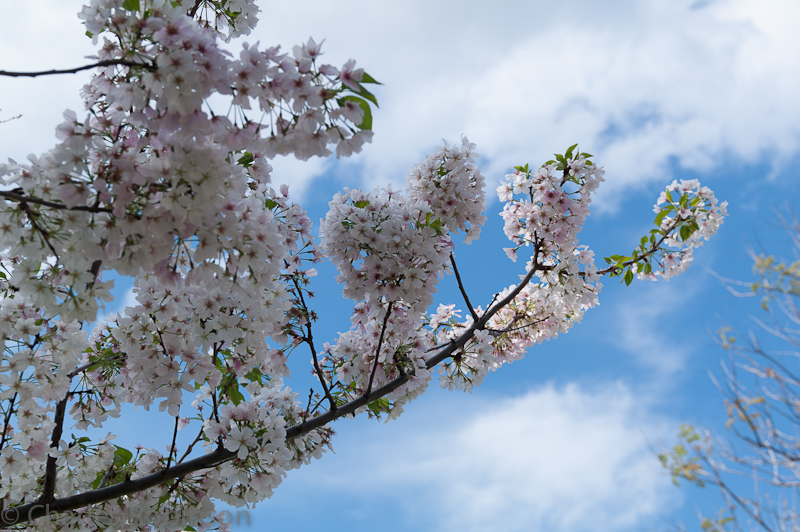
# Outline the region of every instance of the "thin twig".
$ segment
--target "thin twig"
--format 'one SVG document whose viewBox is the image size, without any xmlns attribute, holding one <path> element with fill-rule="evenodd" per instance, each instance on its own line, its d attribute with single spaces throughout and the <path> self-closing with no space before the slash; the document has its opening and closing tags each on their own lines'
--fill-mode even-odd
<svg viewBox="0 0 800 532">
<path fill-rule="evenodd" d="M 3 426 L 3 430 L 2 437 L 0 437 L 0 450 L 2 450 L 5 446 L 8 431 L 10 427 L 10 419 L 14 411 L 14 404 L 16 401 L 18 393 L 16 391 L 9 401 L 9 406 L 7 411 Z"/>
<path fill-rule="evenodd" d="M 455 261 L 454 255 L 451 251 L 450 258 L 456 278 L 459 289 L 472 316 L 474 321 L 478 321 L 479 317 L 473 307 L 471 303 L 467 294 Z"/>
<path fill-rule="evenodd" d="M 371 392 L 374 379 L 380 359 L 380 352 L 389 318 L 392 308 L 394 302 L 389 302 L 383 322 L 381 331 L 375 355 L 375 360 L 369 380 L 367 389 L 364 395 L 365 397 L 369 398 Z"/>
<path fill-rule="evenodd" d="M 193 6 L 189 10 L 187 13 L 189 17 L 194 18 L 198 9 L 199 8 L 203 1 L 204 0 L 195 0 L 195 2 Z"/>
<path fill-rule="evenodd" d="M 296 277 L 293 277 L 293 283 L 298 293 L 298 297 L 303 308 L 304 315 L 306 322 L 306 335 L 303 339 L 309 346 L 311 353 L 316 374 L 323 388 L 325 396 L 328 400 L 332 409 L 336 410 L 337 406 L 335 400 L 332 396 L 329 388 L 326 382 L 321 368 L 319 364 L 316 350 L 313 339 L 311 324 L 311 316 L 302 294 L 302 290 Z"/>
<path fill-rule="evenodd" d="M 309 395 L 308 400 L 307 407 L 304 412 L 303 415 L 302 419 L 302 423 L 305 423 L 311 408 L 311 402 L 313 397 L 313 393 L 314 393 L 313 387 L 311 387 L 309 391 Z"/>
<path fill-rule="evenodd" d="M 53 70 L 33 72 L 16 72 L 0 70 L 0 76 L 15 77 L 34 77 L 46 75 L 65 74 L 70 74 L 98 67 L 102 67 L 120 65 L 118 66 L 141 67 L 150 70 L 157 70 L 154 65 L 121 59 L 114 59 L 112 60 L 104 60 L 91 64 L 64 70 Z"/>
<path fill-rule="evenodd" d="M 105 486 L 114 473 L 115 466 L 112 462 L 112 464 L 102 478 L 101 481 L 98 486 L 98 489 L 105 487 Z"/>
<path fill-rule="evenodd" d="M 177 456 L 177 451 L 175 447 L 176 440 L 177 436 L 179 421 L 179 416 L 175 416 L 175 420 L 173 434 L 172 443 L 170 448 L 166 466 L 166 469 L 169 469 L 171 465 L 173 453 Z"/>
<path fill-rule="evenodd" d="M 191 452 L 195 444 L 202 440 L 204 433 L 202 426 L 194 440 L 187 448 L 179 460 L 176 461 L 176 463 L 181 463 Z"/>
<path fill-rule="evenodd" d="M 631 260 L 623 262 L 621 266 L 615 265 L 608 266 L 607 268 L 595 272 L 599 275 L 604 275 L 610 272 L 622 271 L 626 267 L 643 260 L 654 254 L 655 252 L 659 250 L 661 245 L 668 237 L 670 233 L 678 227 L 680 221 L 676 220 L 672 227 L 665 231 L 661 238 L 656 242 L 652 244 L 650 249 L 641 255 L 632 258 Z M 582 271 L 581 275 L 585 275 Z"/>
</svg>

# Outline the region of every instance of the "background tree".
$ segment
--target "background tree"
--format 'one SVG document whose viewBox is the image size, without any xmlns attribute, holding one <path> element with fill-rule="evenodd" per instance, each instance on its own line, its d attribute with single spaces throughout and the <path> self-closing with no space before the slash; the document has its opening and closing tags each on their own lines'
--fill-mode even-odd
<svg viewBox="0 0 800 532">
<path fill-rule="evenodd" d="M 85 89 L 86 117 L 67 111 L 54 149 L 26 164 L 5 164 L 0 249 L 4 249 L 0 328 L 5 348 L 0 369 L 0 500 L 4 525 L 38 529 L 205 529 L 214 524 L 214 499 L 241 506 L 268 497 L 287 471 L 320 456 L 333 433 L 328 423 L 351 414 L 396 418 L 405 403 L 423 393 L 436 366 L 443 387 L 470 389 L 499 366 L 522 357 L 528 347 L 569 330 L 597 300 L 602 275 L 619 276 L 628 284 L 635 278 L 668 278 L 686 269 L 694 249 L 717 230 L 726 209 L 697 181 L 672 182 L 657 200 L 655 226 L 629 254 L 610 256 L 604 269 L 596 268 L 591 250 L 576 241 L 604 172 L 574 146 L 536 170 L 520 165 L 499 189 L 511 260 L 526 259 L 518 283 L 502 289 L 485 306 L 474 306 L 456 268 L 453 235 L 463 231 L 467 243 L 479 237 L 486 201 L 473 143 L 446 144 L 409 172 L 405 194 L 391 189 L 347 190 L 333 198 L 317 245 L 311 235 L 311 222 L 284 185 L 274 189 L 268 161 L 276 155 L 347 157 L 371 139 L 372 111 L 378 102 L 366 87 L 378 82 L 349 61 L 339 68 L 321 63 L 319 46 L 313 39 L 287 53 L 243 44 L 236 60 L 218 42 L 247 33 L 256 22 L 257 6 L 244 0 L 194 1 L 94 0 L 80 12 L 89 36 L 101 45 L 93 64 L 59 71 L 1 73 L 8 76 L 35 76 L 98 69 Z M 354 301 L 353 328 L 322 347 L 314 337 L 311 280 L 322 257 L 336 265 L 346 297 Z M 166 453 L 140 447 L 132 450 L 88 434 L 119 414 L 124 403 L 165 411 L 174 426 Z M 111 297 L 112 282 L 102 275 L 111 271 L 135 278 L 137 304 L 87 333 L 84 328 Z M 300 346 L 309 350 L 318 385 L 301 401 L 284 383 L 287 356 Z M 453 272 L 466 311 L 442 304 L 429 314 L 438 281 Z"/>
<path fill-rule="evenodd" d="M 706 518 L 701 522 L 703 530 L 766 530 L 771 532 L 800 530 L 800 516 L 797 497 L 800 483 L 800 358 L 800 263 L 797 259 L 800 248 L 800 224 L 796 218 L 781 219 L 793 243 L 793 252 L 779 255 L 753 254 L 754 280 L 750 283 L 730 283 L 731 288 L 746 286 L 747 292 L 734 290 L 735 295 L 758 297 L 765 316 L 754 318 L 761 332 L 737 333 L 727 326 L 720 330 L 720 345 L 729 353 L 720 387 L 728 417 L 726 425 L 730 432 L 730 438 L 715 438 L 710 432 L 700 433 L 688 424 L 682 428 L 679 442 L 670 452 L 660 455 L 661 462 L 672 474 L 675 481 L 682 479 L 699 486 L 712 485 L 720 489 L 726 506 L 718 516 Z"/>
</svg>

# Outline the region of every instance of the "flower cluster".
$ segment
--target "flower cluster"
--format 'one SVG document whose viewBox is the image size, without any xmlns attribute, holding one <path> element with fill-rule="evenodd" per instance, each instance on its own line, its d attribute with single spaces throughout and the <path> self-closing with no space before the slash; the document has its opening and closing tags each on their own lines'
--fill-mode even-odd
<svg viewBox="0 0 800 532">
<path fill-rule="evenodd" d="M 679 274 L 686 270 L 693 258 L 693 250 L 699 247 L 717 231 L 727 213 L 727 202 L 719 202 L 710 188 L 702 186 L 697 180 L 672 181 L 660 195 L 653 209 L 657 214 L 655 222 L 660 232 L 655 235 L 663 235 L 664 241 L 653 255 L 661 268 L 647 270 L 639 265 L 637 273 L 640 278 L 647 278 L 654 280 L 660 277 L 666 279 Z"/>
<path fill-rule="evenodd" d="M 660 195 L 653 209 L 656 214 L 655 223 L 656 228 L 650 230 L 649 235 L 643 236 L 640 243 L 630 256 L 613 255 L 604 259 L 611 265 L 608 269 L 612 275 L 620 275 L 624 272 L 624 281 L 628 284 L 636 277 L 649 280 L 668 279 L 685 271 L 693 259 L 693 250 L 699 247 L 717 231 L 727 213 L 727 202 L 720 203 L 709 188 L 701 186 L 697 180 L 672 181 Z"/>
<path fill-rule="evenodd" d="M 612 256 L 605 271 L 596 269 L 593 253 L 577 240 L 603 172 L 574 147 L 534 172 L 520 166 L 498 190 L 510 258 L 528 254 L 521 282 L 500 291 L 488 305 L 473 308 L 460 275 L 454 276 L 469 311 L 464 319 L 451 303 L 428 315 L 439 281 L 456 268 L 453 235 L 464 231 L 467 244 L 478 237 L 485 219 L 484 181 L 471 142 L 442 146 L 409 172 L 405 192 L 348 190 L 334 196 L 315 245 L 307 213 L 289 199 L 288 186 L 272 186 L 272 157 L 350 156 L 371 139 L 373 96 L 364 85 L 377 82 L 349 60 L 340 68 L 320 63 L 320 47 L 313 39 L 286 52 L 244 44 L 235 58 L 219 42 L 251 31 L 258 11 L 252 0 L 91 0 L 80 14 L 104 64 L 82 90 L 88 111 L 83 118 L 68 110 L 57 130 L 58 144 L 44 155 L 0 166 L 0 334 L 5 347 L 0 360 L 0 516 L 7 525 L 39 501 L 69 502 L 72 511 L 35 521 L 36 530 L 226 528 L 213 517 L 215 498 L 238 506 L 268 498 L 287 471 L 320 456 L 333 433 L 326 423 L 350 413 L 397 416 L 405 403 L 423 394 L 438 364 L 441 386 L 469 390 L 500 365 L 521 358 L 529 347 L 566 331 L 597 303 L 601 274 L 669 277 L 685 269 L 694 248 L 717 229 L 726 211 L 709 190 L 692 181 L 673 183 L 659 200 L 657 227 L 630 257 Z M 337 267 L 345 296 L 355 301 L 352 328 L 318 351 L 311 330 L 317 315 L 309 306 L 313 265 L 324 257 Z M 175 436 L 165 448 L 127 448 L 86 436 L 122 413 L 124 404 L 157 410 L 172 420 Z M 321 388 L 303 407 L 282 379 L 288 377 L 287 355 L 305 343 Z M 82 328 L 111 297 L 110 272 L 134 278 L 135 303 L 86 332 Z M 129 479 L 148 480 L 150 487 L 129 493 Z M 198 457 L 204 465 L 170 476 L 175 465 L 195 464 Z M 175 434 L 182 430 L 195 432 L 183 449 Z M 92 498 L 95 491 L 112 487 L 119 496 Z M 214 112 L 221 100 L 229 111 Z"/>
<path fill-rule="evenodd" d="M 399 193 L 388 190 L 373 193 L 347 189 L 342 193 L 338 193 L 330 203 L 330 209 L 321 226 L 321 249 L 339 270 L 338 281 L 344 284 L 344 296 L 356 301 L 365 300 L 369 302 L 388 301 L 403 301 L 415 312 L 420 313 L 432 303 L 432 288 L 445 265 L 451 248 L 450 236 L 428 215 L 428 211 L 417 204 L 408 201 Z"/>
<path fill-rule="evenodd" d="M 390 188 L 371 193 L 360 190 L 347 190 L 336 195 L 329 205 L 330 209 L 321 226 L 321 249 L 340 271 L 339 282 L 344 284 L 344 295 L 352 300 L 403 302 L 412 313 L 422 313 L 432 302 L 438 277 L 445 272 L 452 245 L 451 234 L 464 229 L 467 243 L 477 237 L 486 217 L 482 214 L 485 204 L 483 177 L 474 162 L 473 144 L 463 137 L 461 146 L 444 146 L 410 171 L 407 178 L 408 198 Z"/>
<path fill-rule="evenodd" d="M 461 146 L 457 145 L 449 146 L 445 143 L 444 147 L 427 157 L 425 161 L 411 170 L 406 179 L 406 187 L 410 200 L 414 202 L 428 204 L 432 218 L 438 220 L 441 225 L 446 226 L 452 231 L 466 231 L 465 242 L 469 243 L 479 237 L 481 227 L 486 220 L 483 214 L 486 205 L 483 176 L 475 163 L 478 154 L 474 152 L 475 144 L 470 142 L 464 136 Z"/>
<path fill-rule="evenodd" d="M 364 118 L 374 98 L 360 83 L 375 82 L 349 61 L 341 69 L 320 63 L 320 47 L 312 40 L 289 53 L 244 45 L 237 60 L 219 46 L 219 38 L 248 32 L 257 10 L 250 0 L 182 4 L 163 0 L 94 0 L 80 12 L 89 34 L 100 47 L 96 58 L 107 63 L 82 90 L 89 111 L 84 118 L 68 110 L 56 132 L 60 142 L 52 151 L 21 164 L 11 161 L 0 166 L 4 192 L 0 233 L 4 273 L 0 281 L 0 329 L 6 349 L 0 364 L 0 401 L 2 409 L 0 500 L 3 507 L 42 496 L 62 497 L 85 491 L 119 465 L 112 446 L 89 446 L 72 442 L 49 444 L 72 418 L 75 428 L 100 427 L 126 403 L 158 408 L 177 419 L 185 414 L 185 394 L 201 387 L 210 392 L 196 403 L 199 422 L 218 417 L 222 406 L 262 404 L 261 384 L 288 373 L 284 351 L 265 342 L 285 343 L 287 318 L 291 308 L 286 281 L 296 274 L 310 240 L 310 221 L 302 209 L 289 201 L 287 188 L 271 189 L 269 158 L 282 153 L 300 158 L 357 152 L 372 137 Z M 102 280 L 108 270 L 134 277 L 137 303 L 87 336 L 80 322 L 94 320 L 100 306 L 111 299 L 112 281 Z M 254 450 L 263 464 L 271 452 L 281 464 L 274 475 L 321 452 L 319 432 L 289 441 L 268 437 Z M 133 476 L 149 474 L 178 459 L 177 448 L 164 455 L 142 448 L 130 462 Z M 117 515 L 134 515 L 123 510 L 164 495 L 157 491 L 118 501 Z M 54 484 L 42 483 L 49 458 L 57 453 L 60 472 Z M 228 115 L 213 112 L 208 101 L 214 94 L 230 99 Z M 300 419 L 277 407 L 269 415 L 261 405 L 258 418 Z M 221 439 L 230 447 L 229 431 L 257 430 L 234 424 L 226 426 Z M 154 519 L 153 508 L 138 513 L 142 525 Z M 207 516 L 213 505 L 203 503 L 199 515 Z M 202 492 L 215 493 L 207 484 Z"/>
</svg>

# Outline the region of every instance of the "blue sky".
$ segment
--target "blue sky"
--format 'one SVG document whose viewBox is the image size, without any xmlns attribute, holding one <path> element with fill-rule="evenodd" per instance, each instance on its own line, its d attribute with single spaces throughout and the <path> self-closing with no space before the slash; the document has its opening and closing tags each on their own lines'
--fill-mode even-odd
<svg viewBox="0 0 800 532">
<path fill-rule="evenodd" d="M 606 169 L 606 178 L 582 237 L 600 257 L 629 251 L 652 223 L 652 206 L 660 190 L 674 178 L 698 178 L 729 203 L 729 215 L 718 236 L 698 251 L 690 272 L 667 283 L 636 282 L 628 288 L 608 279 L 597 307 L 568 334 L 531 350 L 526 358 L 490 375 L 472 395 L 430 388 L 399 420 L 386 424 L 359 420 L 336 423 L 335 453 L 289 475 L 272 498 L 250 511 L 251 524 L 233 530 L 497 530 L 618 531 L 661 530 L 682 522 L 697 530 L 696 512 L 714 513 L 712 494 L 674 487 L 655 459 L 685 421 L 724 432 L 722 397 L 709 377 L 725 354 L 713 341 L 713 332 L 722 324 L 752 329 L 757 301 L 733 297 L 714 275 L 737 279 L 750 278 L 748 250 L 780 252 L 788 243 L 772 210 L 797 207 L 800 191 L 795 169 L 800 151 L 800 71 L 796 63 L 800 53 L 800 4 L 788 0 L 548 2 L 406 1 L 262 1 L 262 24 L 246 41 L 288 48 L 314 36 L 333 65 L 353 58 L 383 85 L 375 90 L 381 106 L 374 116 L 375 141 L 350 160 L 275 161 L 274 181 L 286 182 L 316 220 L 323 216 L 330 197 L 344 186 L 401 185 L 407 170 L 445 139 L 455 143 L 463 133 L 477 144 L 490 192 L 514 164 L 538 165 L 577 141 Z M 80 1 L 32 0 L 14 5 L 15 14 L 0 21 L 0 56 L 5 70 L 39 70 L 80 65 L 93 50 L 76 17 Z M 20 159 L 53 146 L 53 129 L 65 108 L 81 109 L 77 92 L 88 74 L 26 80 L 0 79 L 0 120 L 23 114 L 0 127 L 1 155 Z M 520 268 L 505 258 L 497 199 L 491 200 L 482 239 L 471 246 L 457 246 L 457 259 L 474 303 L 485 305 L 492 294 L 513 283 Z M 349 325 L 346 303 L 327 265 L 317 280 L 317 304 L 321 317 L 314 337 L 332 340 Z M 136 422 L 117 425 L 118 442 L 154 444 L 153 421 L 137 413 Z M 289 383 L 302 394 L 308 388 L 308 362 L 298 351 Z M 438 301 L 462 304 L 451 277 L 442 281 Z M 127 296 L 120 282 L 119 302 Z"/>
</svg>

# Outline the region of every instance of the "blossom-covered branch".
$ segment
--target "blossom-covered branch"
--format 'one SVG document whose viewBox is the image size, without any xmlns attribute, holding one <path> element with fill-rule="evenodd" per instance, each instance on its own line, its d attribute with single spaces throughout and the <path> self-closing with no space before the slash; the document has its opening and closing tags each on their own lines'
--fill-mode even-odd
<svg viewBox="0 0 800 532">
<path fill-rule="evenodd" d="M 333 198 L 315 239 L 310 218 L 273 174 L 269 161 L 278 155 L 346 157 L 361 150 L 372 137 L 372 114 L 378 99 L 366 88 L 378 83 L 351 60 L 339 67 L 323 63 L 319 44 L 311 39 L 290 52 L 244 44 L 234 57 L 220 43 L 250 32 L 259 12 L 252 0 L 91 0 L 80 14 L 93 41 L 99 45 L 97 69 L 83 91 L 87 113 L 65 112 L 54 149 L 25 163 L 1 164 L 0 216 L 0 331 L 5 347 L 0 364 L 0 515 L 6 525 L 29 523 L 38 530 L 83 530 L 87 528 L 180 530 L 215 527 L 215 500 L 234 505 L 253 504 L 270 496 L 288 471 L 321 456 L 334 434 L 329 423 L 351 414 L 393 419 L 437 377 L 441 387 L 470 390 L 498 367 L 521 358 L 531 346 L 566 332 L 597 304 L 602 274 L 665 278 L 684 270 L 694 248 L 715 231 L 725 213 L 710 191 L 692 182 L 672 183 L 657 205 L 656 227 L 630 256 L 610 256 L 606 270 L 596 269 L 593 252 L 577 240 L 604 172 L 574 146 L 534 171 L 520 166 L 498 190 L 510 259 L 525 258 L 518 282 L 500 290 L 485 307 L 473 307 L 455 261 L 457 235 L 467 244 L 480 237 L 487 203 L 474 145 L 467 139 L 441 146 L 408 173 L 405 189 L 345 189 Z M 320 346 L 312 333 L 315 265 L 327 259 L 337 268 L 344 296 L 354 302 L 350 329 Z M 123 405 L 139 406 L 170 421 L 166 456 L 154 447 L 116 445 L 113 433 L 100 440 L 87 435 L 123 413 Z M 135 303 L 85 332 L 84 328 L 112 298 L 110 272 L 134 278 Z M 289 386 L 287 358 L 307 349 L 317 383 L 303 406 Z M 432 305 L 440 282 L 455 282 L 468 310 L 464 319 L 454 303 Z M 195 436 L 179 450 L 178 432 L 189 427 Z"/>
</svg>

